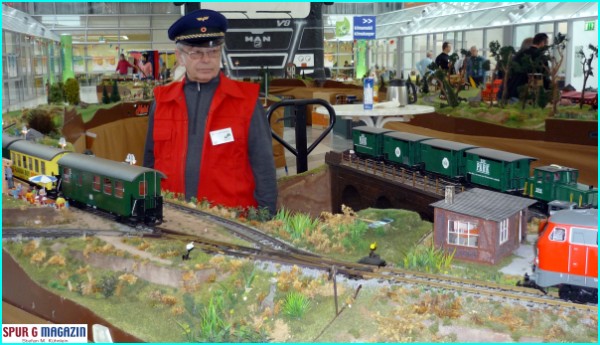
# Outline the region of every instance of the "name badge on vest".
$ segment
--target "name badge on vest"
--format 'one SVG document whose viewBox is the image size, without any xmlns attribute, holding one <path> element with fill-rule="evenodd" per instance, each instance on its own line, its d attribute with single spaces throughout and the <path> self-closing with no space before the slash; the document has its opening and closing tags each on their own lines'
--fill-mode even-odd
<svg viewBox="0 0 600 345">
<path fill-rule="evenodd" d="M 229 142 L 233 142 L 234 140 L 233 134 L 231 128 L 226 128 L 220 130 L 212 131 L 211 130 L 210 135 L 213 146 L 224 144 Z"/>
</svg>

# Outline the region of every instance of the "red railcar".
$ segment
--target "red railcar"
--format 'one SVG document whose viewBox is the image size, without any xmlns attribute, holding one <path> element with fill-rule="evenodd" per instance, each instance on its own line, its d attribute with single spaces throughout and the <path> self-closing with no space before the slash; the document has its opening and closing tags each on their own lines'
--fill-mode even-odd
<svg viewBox="0 0 600 345">
<path fill-rule="evenodd" d="M 536 254 L 534 266 L 534 273 L 532 278 L 538 286 L 544 288 L 555 286 L 559 287 L 559 295 L 563 299 L 579 302 L 588 302 L 597 303 L 598 277 L 598 209 L 586 209 L 584 210 L 566 210 L 557 212 L 550 217 L 547 222 L 540 224 L 540 235 L 536 245 Z"/>
</svg>

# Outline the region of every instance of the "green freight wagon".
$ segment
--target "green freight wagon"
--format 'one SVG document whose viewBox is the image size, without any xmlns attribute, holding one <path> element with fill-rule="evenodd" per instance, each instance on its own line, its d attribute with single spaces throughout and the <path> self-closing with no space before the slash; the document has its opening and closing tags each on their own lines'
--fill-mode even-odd
<svg viewBox="0 0 600 345">
<path fill-rule="evenodd" d="M 597 207 L 598 203 L 597 197 L 598 189 L 591 186 L 584 185 L 577 182 L 578 178 L 578 169 L 554 165 L 544 166 L 535 168 L 533 175 L 527 181 L 524 187 L 524 192 L 527 196 L 548 202 L 557 200 L 577 203 L 578 207 L 588 206 Z"/>
<path fill-rule="evenodd" d="M 61 190 L 67 199 L 112 213 L 120 217 L 149 221 L 148 217 L 153 217 L 160 220 L 162 215 L 161 178 L 166 178 L 161 172 L 151 169 L 91 156 L 76 153 L 72 153 L 61 158 L 58 162 L 61 179 Z"/>
<path fill-rule="evenodd" d="M 530 163 L 537 159 L 530 157 L 516 154 L 487 148 L 474 148 L 466 151 L 467 167 L 466 166 L 467 180 L 475 184 L 485 186 L 503 192 L 509 191 L 522 190 L 526 180 L 529 178 L 530 167 Z"/>
<path fill-rule="evenodd" d="M 477 146 L 450 141 L 439 139 L 431 139 L 421 141 L 421 157 L 427 171 L 443 175 L 452 178 L 466 177 L 466 150 L 477 147 Z"/>
<path fill-rule="evenodd" d="M 421 157 L 421 149 L 420 142 L 427 139 L 433 139 L 430 137 L 411 133 L 401 132 L 390 132 L 384 134 L 384 146 L 383 151 L 384 159 L 387 161 L 393 162 L 411 167 L 421 165 L 422 162 Z"/>
<path fill-rule="evenodd" d="M 352 129 L 354 151 L 359 155 L 366 156 L 375 159 L 381 159 L 383 156 L 383 134 L 392 131 L 388 129 L 365 126 L 359 126 Z"/>
</svg>

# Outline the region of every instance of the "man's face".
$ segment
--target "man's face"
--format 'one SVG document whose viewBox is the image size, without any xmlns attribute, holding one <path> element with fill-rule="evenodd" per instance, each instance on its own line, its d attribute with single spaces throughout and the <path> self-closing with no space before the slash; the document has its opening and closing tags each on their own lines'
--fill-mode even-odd
<svg viewBox="0 0 600 345">
<path fill-rule="evenodd" d="M 190 81 L 205 83 L 209 81 L 218 75 L 220 70 L 221 52 L 221 46 L 211 47 L 196 47 L 181 45 L 176 51 L 176 56 L 180 65 L 185 66 L 188 77 Z"/>
<path fill-rule="evenodd" d="M 444 51 L 445 53 L 449 53 L 450 52 L 452 48 L 450 44 L 449 43 Z"/>
<path fill-rule="evenodd" d="M 476 57 L 478 54 L 478 50 L 476 48 L 472 48 L 470 49 L 471 55 L 471 56 Z"/>
</svg>

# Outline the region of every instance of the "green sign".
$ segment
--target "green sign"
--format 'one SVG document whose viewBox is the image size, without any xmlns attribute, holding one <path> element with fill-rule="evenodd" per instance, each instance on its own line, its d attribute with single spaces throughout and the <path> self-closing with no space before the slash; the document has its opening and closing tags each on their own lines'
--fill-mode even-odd
<svg viewBox="0 0 600 345">
<path fill-rule="evenodd" d="M 593 21 L 588 21 L 590 22 L 585 22 L 585 31 L 594 31 L 595 27 L 595 22 Z"/>
</svg>

